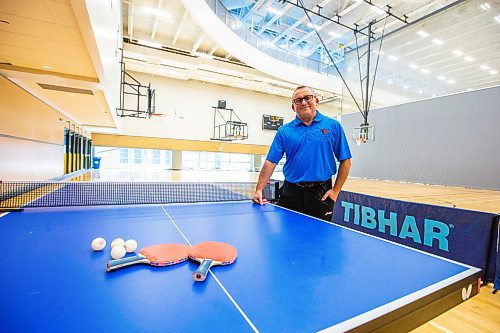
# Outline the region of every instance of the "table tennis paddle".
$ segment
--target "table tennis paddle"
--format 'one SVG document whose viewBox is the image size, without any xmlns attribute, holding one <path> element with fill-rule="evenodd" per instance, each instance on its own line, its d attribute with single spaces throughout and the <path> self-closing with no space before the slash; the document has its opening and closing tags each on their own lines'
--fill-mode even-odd
<svg viewBox="0 0 500 333">
<path fill-rule="evenodd" d="M 195 281 L 204 281 L 208 271 L 212 266 L 219 265 L 228 265 L 233 263 L 237 256 L 237 251 L 235 247 L 226 243 L 211 241 L 208 241 L 199 243 L 192 247 L 189 253 L 189 258 L 200 263 L 199 268 L 191 275 Z"/>
<path fill-rule="evenodd" d="M 190 249 L 189 245 L 174 243 L 166 243 L 164 244 L 159 244 L 145 247 L 139 251 L 138 255 L 108 261 L 106 268 L 107 272 L 111 272 L 117 269 L 137 264 L 148 264 L 154 266 L 167 266 L 176 264 L 187 260 Z"/>
</svg>

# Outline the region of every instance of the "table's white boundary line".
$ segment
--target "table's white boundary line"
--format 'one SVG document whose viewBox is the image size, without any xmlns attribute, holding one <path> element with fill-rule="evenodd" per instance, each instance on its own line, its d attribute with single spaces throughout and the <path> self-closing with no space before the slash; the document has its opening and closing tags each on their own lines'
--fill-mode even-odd
<svg viewBox="0 0 500 333">
<path fill-rule="evenodd" d="M 238 200 L 218 201 L 207 201 L 187 202 L 176 202 L 160 204 L 156 204 L 156 205 L 167 206 L 180 206 L 201 205 L 208 205 L 227 204 L 248 203 L 252 203 L 251 199 L 245 199 L 243 200 Z"/>
<path fill-rule="evenodd" d="M 210 269 L 209 272 L 229 299 L 253 330 L 254 332 L 259 333 L 259 331 L 241 308 L 220 281 Z M 178 231 L 184 239 L 189 245 L 190 246 L 192 246 L 191 242 L 188 239 L 180 229 L 170 215 L 165 209 L 162 205 L 161 207 L 162 209 L 167 216 L 174 225 Z"/>
</svg>

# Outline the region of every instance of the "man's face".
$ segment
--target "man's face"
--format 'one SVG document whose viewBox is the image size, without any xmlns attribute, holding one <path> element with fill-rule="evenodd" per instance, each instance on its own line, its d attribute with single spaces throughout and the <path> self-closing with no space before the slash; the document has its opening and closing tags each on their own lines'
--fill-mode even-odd
<svg viewBox="0 0 500 333">
<path fill-rule="evenodd" d="M 303 88 L 296 91 L 293 96 L 292 101 L 292 109 L 296 112 L 297 116 L 301 121 L 309 123 L 313 120 L 316 115 L 316 107 L 319 102 L 318 98 L 314 96 L 313 92 L 308 88 Z M 308 101 L 307 100 L 308 98 L 312 98 Z"/>
</svg>

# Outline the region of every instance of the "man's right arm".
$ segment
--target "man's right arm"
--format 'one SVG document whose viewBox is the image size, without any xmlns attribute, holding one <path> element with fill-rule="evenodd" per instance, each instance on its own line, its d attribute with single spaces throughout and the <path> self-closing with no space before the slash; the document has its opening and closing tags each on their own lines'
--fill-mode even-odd
<svg viewBox="0 0 500 333">
<path fill-rule="evenodd" d="M 255 192 L 252 199 L 255 203 L 261 204 L 261 205 L 268 201 L 262 197 L 262 191 L 266 185 L 269 181 L 272 174 L 273 173 L 276 166 L 276 163 L 271 162 L 267 160 L 265 160 L 264 164 L 260 172 Z"/>
</svg>

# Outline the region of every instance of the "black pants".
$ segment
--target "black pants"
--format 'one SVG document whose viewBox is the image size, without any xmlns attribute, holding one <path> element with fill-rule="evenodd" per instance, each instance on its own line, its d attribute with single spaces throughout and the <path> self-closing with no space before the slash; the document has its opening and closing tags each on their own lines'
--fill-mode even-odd
<svg viewBox="0 0 500 333">
<path fill-rule="evenodd" d="M 328 198 L 324 201 L 320 200 L 328 190 L 332 188 L 332 183 L 331 179 L 323 182 L 311 183 L 300 183 L 296 184 L 285 181 L 280 191 L 280 195 L 277 203 L 280 206 L 299 212 L 322 219 L 328 221 L 332 221 L 332 216 L 334 201 Z"/>
</svg>

